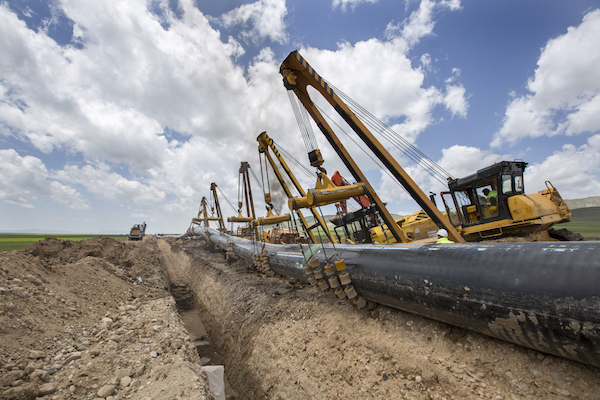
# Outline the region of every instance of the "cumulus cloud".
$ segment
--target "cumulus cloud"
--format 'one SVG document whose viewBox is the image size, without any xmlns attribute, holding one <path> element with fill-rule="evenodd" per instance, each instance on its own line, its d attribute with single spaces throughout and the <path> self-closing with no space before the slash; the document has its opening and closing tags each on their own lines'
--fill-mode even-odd
<svg viewBox="0 0 600 400">
<path fill-rule="evenodd" d="M 570 199 L 597 196 L 600 191 L 600 181 L 597 176 L 600 169 L 600 133 L 588 138 L 587 143 L 578 147 L 571 144 L 565 144 L 560 150 L 555 152 L 544 161 L 529 166 L 525 174 L 526 189 L 529 194 L 546 188 L 544 181 L 550 181 L 556 187 L 563 197 Z"/>
<path fill-rule="evenodd" d="M 219 179 L 237 181 L 236 170 L 240 160 L 256 153 L 255 138 L 265 128 L 288 129 L 287 120 L 264 114 L 258 107 L 265 106 L 249 91 L 259 89 L 264 81 L 280 82 L 275 60 L 265 51 L 251 69 L 250 75 L 256 86 L 249 85 L 242 69 L 231 60 L 240 54 L 240 46 L 232 39 L 225 43 L 191 1 L 180 1 L 182 14 L 176 18 L 168 13 L 159 18 L 146 10 L 146 1 L 84 3 L 76 1 L 64 1 L 60 4 L 74 24 L 74 36 L 84 46 L 60 46 L 42 31 L 33 31 L 4 5 L 0 5 L 0 119 L 0 134 L 29 143 L 53 159 L 58 149 L 63 154 L 76 156 L 76 163 L 55 174 L 65 184 L 81 184 L 92 196 L 123 205 L 130 193 L 138 192 L 146 204 L 159 204 L 166 209 L 165 198 L 180 205 L 200 201 L 192 197 L 197 193 L 206 193 L 211 182 Z M 278 85 L 274 94 L 259 93 L 273 103 L 284 101 L 285 91 Z M 166 17 L 169 23 L 167 29 L 160 25 Z M 110 182 L 111 187 L 104 188 L 103 182 Z"/>
<path fill-rule="evenodd" d="M 26 156 L 2 155 L 38 178 L 33 188 L 10 179 L 7 187 L 17 187 L 13 192 L 3 189 L 2 201 L 33 208 L 43 195 L 67 207 L 84 209 L 89 206 L 77 190 L 102 201 L 127 207 L 133 197 L 143 210 L 135 210 L 136 215 L 179 218 L 181 214 L 195 209 L 212 182 L 216 182 L 234 204 L 237 191 L 237 169 L 241 160 L 253 162 L 256 158 L 256 135 L 265 130 L 294 154 L 302 145 L 278 71 L 280 61 L 269 48 L 263 48 L 245 70 L 233 61 L 245 52 L 243 46 L 231 37 L 225 42 L 191 0 L 180 0 L 177 15 L 161 0 L 161 15 L 151 12 L 145 0 L 89 2 L 64 0 L 55 5 L 72 23 L 74 36 L 72 45 L 61 45 L 48 36 L 44 29 L 32 30 L 4 5 L 0 7 L 0 134 L 42 152 L 44 161 Z M 306 47 L 301 51 L 319 71 L 380 118 L 398 127 L 399 132 L 412 140 L 432 122 L 431 112 L 435 106 L 445 107 L 454 115 L 462 116 L 466 111 L 466 101 L 459 82 L 446 83 L 446 87 L 427 87 L 423 84 L 425 71 L 422 66 L 412 67 L 408 54 L 412 46 L 399 31 L 389 33 L 385 40 L 370 40 L 353 44 L 343 43 L 333 52 Z M 270 40 L 276 43 L 286 43 L 285 1 L 263 0 L 242 6 L 223 17 L 229 27 L 242 29 L 241 43 Z M 46 169 L 46 165 L 62 165 L 52 170 Z M 306 158 L 303 150 L 298 157 L 304 163 Z"/>
<path fill-rule="evenodd" d="M 89 209 L 88 205 L 79 192 L 71 186 L 65 185 L 52 178 L 43 162 L 38 158 L 30 156 L 21 156 L 13 149 L 0 150 L 0 184 L 0 200 L 7 203 L 17 205 L 24 208 L 33 208 L 35 202 L 42 198 L 49 198 L 54 202 L 72 209 L 81 210 Z"/>
<path fill-rule="evenodd" d="M 127 179 L 121 175 L 111 171 L 110 167 L 104 163 L 99 162 L 94 165 L 87 165 L 80 167 L 72 165 L 68 165 L 62 170 L 54 172 L 53 176 L 60 181 L 83 186 L 98 199 L 108 200 L 112 203 L 120 205 L 134 205 L 137 207 L 157 203 L 165 202 L 165 192 L 148 185 L 143 184 L 139 180 Z"/>
<path fill-rule="evenodd" d="M 413 12 L 407 19 L 397 24 L 389 23 L 386 29 L 386 36 L 396 36 L 399 34 L 411 45 L 415 44 L 422 38 L 432 34 L 435 23 L 435 13 L 446 10 L 453 11 L 461 9 L 460 0 L 443 0 L 439 1 L 431 0 L 422 0 L 417 10 Z"/>
<path fill-rule="evenodd" d="M 260 0 L 254 3 L 245 4 L 221 16 L 221 22 L 226 27 L 240 26 L 242 28 L 241 35 L 242 39 L 250 43 L 257 44 L 267 39 L 277 43 L 283 44 L 287 42 L 288 36 L 284 19 L 287 13 L 286 3 L 285 0 Z"/>
<path fill-rule="evenodd" d="M 492 141 L 492 146 L 500 146 L 506 143 L 513 144 L 525 137 L 551 136 L 560 134 L 573 135 L 589 132 L 593 133 L 600 130 L 600 62 L 600 10 L 596 9 L 586 14 L 578 27 L 569 27 L 566 34 L 550 40 L 542 50 L 534 76 L 527 84 L 528 94 L 515 97 L 508 105 L 502 126 Z"/>
<path fill-rule="evenodd" d="M 460 1 L 443 1 L 423 0 L 418 9 L 412 12 L 408 20 L 395 26 L 389 25 L 386 31 L 386 40 L 372 39 L 351 44 L 346 42 L 340 43 L 335 51 L 307 47 L 301 48 L 301 53 L 323 77 L 338 87 L 377 117 L 387 123 L 402 136 L 412 141 L 428 126 L 433 122 L 431 113 L 436 106 L 443 105 L 454 115 L 465 117 L 468 109 L 464 87 L 459 83 L 449 84 L 444 88 L 424 85 L 425 71 L 431 68 L 431 58 L 427 53 L 421 57 L 422 67 L 414 67 L 408 55 L 413 45 L 434 27 L 436 14 L 441 10 L 454 10 L 460 7 Z"/>
<path fill-rule="evenodd" d="M 335 9 L 340 6 L 341 11 L 346 12 L 349 7 L 353 11 L 357 5 L 364 3 L 375 3 L 379 0 L 333 0 L 332 3 L 332 8 Z"/>
</svg>

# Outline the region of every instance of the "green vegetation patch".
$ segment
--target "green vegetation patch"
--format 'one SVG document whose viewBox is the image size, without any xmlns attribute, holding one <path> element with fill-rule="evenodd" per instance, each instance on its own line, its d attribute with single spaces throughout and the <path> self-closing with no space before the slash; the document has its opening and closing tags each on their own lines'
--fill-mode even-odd
<svg viewBox="0 0 600 400">
<path fill-rule="evenodd" d="M 0 252 L 5 251 L 11 251 L 25 248 L 48 237 L 53 237 L 62 240 L 80 241 L 98 237 L 108 237 L 118 239 L 122 239 L 127 237 L 127 235 L 89 235 L 67 234 L 59 234 L 55 235 L 51 234 L 29 234 L 7 233 L 0 233 Z"/>
<path fill-rule="evenodd" d="M 555 225 L 554 228 L 559 229 L 565 228 L 573 232 L 580 233 L 584 238 L 589 237 L 600 238 L 600 207 L 589 207 L 587 208 L 581 208 L 572 210 L 572 217 L 571 222 Z"/>
</svg>

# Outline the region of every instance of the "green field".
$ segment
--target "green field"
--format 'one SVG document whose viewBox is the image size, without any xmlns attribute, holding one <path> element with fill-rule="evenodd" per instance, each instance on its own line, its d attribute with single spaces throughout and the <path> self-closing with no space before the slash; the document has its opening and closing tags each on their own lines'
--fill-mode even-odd
<svg viewBox="0 0 600 400">
<path fill-rule="evenodd" d="M 122 239 L 127 237 L 127 235 L 90 235 L 68 234 L 29 234 L 7 233 L 0 233 L 0 252 L 5 251 L 10 251 L 25 248 L 36 242 L 43 240 L 48 237 L 52 237 L 63 240 L 68 240 L 77 241 L 84 240 L 101 236 L 102 237 L 108 237 L 118 239 Z"/>
<path fill-rule="evenodd" d="M 585 238 L 587 237 L 600 238 L 600 207 L 590 207 L 586 208 L 581 208 L 572 210 L 572 217 L 571 222 L 557 225 L 554 226 L 555 229 L 560 229 L 565 228 L 573 232 L 580 233 Z"/>
</svg>

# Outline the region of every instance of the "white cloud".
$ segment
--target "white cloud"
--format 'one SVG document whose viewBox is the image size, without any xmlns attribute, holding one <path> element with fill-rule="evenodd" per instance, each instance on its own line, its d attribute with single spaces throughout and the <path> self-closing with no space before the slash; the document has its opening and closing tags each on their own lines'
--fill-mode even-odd
<svg viewBox="0 0 600 400">
<path fill-rule="evenodd" d="M 447 85 L 443 103 L 452 113 L 453 115 L 457 115 L 464 118 L 466 117 L 468 108 L 468 104 L 465 95 L 466 90 L 463 85 Z"/>
<path fill-rule="evenodd" d="M 73 187 L 62 184 L 51 177 L 42 161 L 36 157 L 28 156 L 22 157 L 14 149 L 0 150 L 0 186 L 0 201 L 26 208 L 32 208 L 39 197 L 47 197 L 56 203 L 60 204 L 72 209 L 81 210 L 89 209 L 88 205 L 81 195 Z"/>
<path fill-rule="evenodd" d="M 30 30 L 4 4 L 0 6 L 0 134 L 45 152 L 43 159 L 49 165 L 67 164 L 49 172 L 43 164 L 33 169 L 42 182 L 34 187 L 2 192 L 3 200 L 29 207 L 44 196 L 69 207 L 88 207 L 77 187 L 83 194 L 107 203 L 128 206 L 133 196 L 141 208 L 134 213 L 162 219 L 180 220 L 183 213 L 194 215 L 201 197 L 208 194 L 210 182 L 216 182 L 234 204 L 237 191 L 237 169 L 241 160 L 249 161 L 258 172 L 256 135 L 265 130 L 293 153 L 303 146 L 278 71 L 280 62 L 269 48 L 263 48 L 245 72 L 232 61 L 244 53 L 244 48 L 233 37 L 223 44 L 219 32 L 211 28 L 207 19 L 189 0 L 179 0 L 181 12 L 176 18 L 167 10 L 160 18 L 149 12 L 145 0 L 89 2 L 64 0 L 57 4 L 74 23 L 74 34 L 81 46 L 60 46 L 41 31 Z M 309 48 L 301 51 L 325 77 L 329 78 L 379 117 L 393 122 L 406 137 L 413 139 L 432 122 L 431 110 L 438 105 L 446 106 L 454 115 L 461 115 L 460 82 L 441 88 L 423 86 L 424 70 L 420 67 L 413 68 L 407 54 L 411 48 L 398 31 L 385 41 L 377 40 L 341 45 L 336 51 L 330 52 Z M 285 2 L 264 0 L 240 7 L 228 16 L 230 23 L 242 27 L 246 40 L 286 42 Z M 306 156 L 303 150 L 296 157 L 306 163 Z"/>
<path fill-rule="evenodd" d="M 72 184 L 77 184 L 84 187 L 98 199 L 106 200 L 118 205 L 128 205 L 137 207 L 144 206 L 156 203 L 161 203 L 165 201 L 165 192 L 144 184 L 137 180 L 130 180 L 125 178 L 119 174 L 111 171 L 109 166 L 103 163 L 96 163 L 96 165 L 86 165 L 82 167 L 71 165 L 66 166 L 62 171 L 54 171 L 53 175 L 55 179 Z"/>
<path fill-rule="evenodd" d="M 284 44 L 287 42 L 288 38 L 284 19 L 287 13 L 286 0 L 260 0 L 254 3 L 245 4 L 221 16 L 221 21 L 225 27 L 242 26 L 241 38 L 250 43 L 258 44 L 268 38 L 274 42 Z"/>
<path fill-rule="evenodd" d="M 585 15 L 581 24 L 576 27 L 570 27 L 565 34 L 550 40 L 542 50 L 534 76 L 526 86 L 531 93 L 516 98 L 509 103 L 502 127 L 495 135 L 492 146 L 500 146 L 507 142 L 513 144 L 525 137 L 553 136 L 559 134 L 573 135 L 588 132 L 594 133 L 600 129 L 600 62 L 600 10 L 594 10 Z"/>
<path fill-rule="evenodd" d="M 597 176 L 600 169 L 600 133 L 589 137 L 586 144 L 578 147 L 571 144 L 565 144 L 560 151 L 555 152 L 541 163 L 529 166 L 525 174 L 526 191 L 531 193 L 546 189 L 544 181 L 550 181 L 563 197 L 567 199 L 572 199 L 596 196 L 600 193 L 600 181 Z"/>
<path fill-rule="evenodd" d="M 317 71 L 323 77 L 341 90 L 378 118 L 391 126 L 394 131 L 409 141 L 414 142 L 418 135 L 434 122 L 432 115 L 433 109 L 440 105 L 444 106 L 454 115 L 465 117 L 469 106 L 465 96 L 465 89 L 461 84 L 446 85 L 445 89 L 424 85 L 425 74 L 421 67 L 414 68 L 408 56 L 410 48 L 402 37 L 395 37 L 385 41 L 372 39 L 351 44 L 346 42 L 338 45 L 338 49 L 334 51 L 318 49 L 309 47 L 301 49 L 300 53 Z M 312 100 L 319 103 L 320 95 Z"/>
<path fill-rule="evenodd" d="M 348 6 L 351 10 L 355 9 L 357 5 L 364 3 L 375 3 L 379 0 L 333 0 L 332 3 L 332 8 L 334 9 L 338 7 L 343 11 L 341 12 L 346 12 L 348 8 Z"/>
<path fill-rule="evenodd" d="M 33 32 L 9 10 L 0 4 L 0 116 L 0 134 L 31 143 L 50 159 L 59 157 L 56 150 L 75 157 L 75 163 L 50 173 L 53 192 L 36 191 L 36 197 L 51 196 L 61 188 L 65 191 L 72 185 L 82 185 L 87 194 L 110 204 L 129 205 L 132 200 L 157 218 L 176 220 L 188 210 L 193 215 L 203 194 L 207 196 L 210 183 L 216 181 L 235 203 L 237 190 L 237 170 L 240 160 L 256 160 L 256 137 L 263 129 L 286 132 L 293 128 L 293 116 L 280 106 L 286 97 L 272 52 L 264 50 L 249 69 L 249 82 L 244 77 L 244 71 L 231 62 L 244 51 L 231 37 L 228 43 L 221 42 L 219 32 L 211 28 L 206 18 L 187 0 L 179 2 L 184 13 L 177 19 L 167 13 L 168 31 L 161 26 L 156 16 L 148 12 L 145 1 L 108 1 L 90 3 L 66 0 L 61 3 L 67 16 L 74 21 L 74 32 L 84 44 L 83 48 L 61 47 L 42 32 Z M 3 195 L 3 199 L 26 206 L 34 205 L 17 191 Z M 55 196 L 58 201 L 69 196 Z"/>
<path fill-rule="evenodd" d="M 434 13 L 446 10 L 455 11 L 461 8 L 460 0 L 443 0 L 439 1 L 431 0 L 421 0 L 419 7 L 416 11 L 412 12 L 410 16 L 405 20 L 398 24 L 389 23 L 386 29 L 386 35 L 391 36 L 401 35 L 411 46 L 415 44 L 422 38 L 431 35 L 435 26 Z"/>
</svg>

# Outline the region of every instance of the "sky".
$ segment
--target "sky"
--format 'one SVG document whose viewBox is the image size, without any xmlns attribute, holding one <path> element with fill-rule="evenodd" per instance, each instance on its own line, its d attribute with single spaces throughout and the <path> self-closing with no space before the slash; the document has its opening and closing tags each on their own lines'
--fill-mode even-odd
<svg viewBox="0 0 600 400">
<path fill-rule="evenodd" d="M 263 130 L 307 167 L 308 157 L 278 67 L 291 51 L 298 50 L 319 74 L 381 120 L 457 179 L 498 161 L 520 159 L 529 163 L 525 176 L 526 193 L 543 190 L 547 180 L 568 200 L 600 195 L 600 5 L 596 0 L 302 0 L 217 1 L 199 0 L 0 0 L 0 231 L 38 230 L 42 232 L 127 233 L 132 224 L 146 222 L 150 233 L 183 233 L 197 214 L 202 196 L 208 197 L 211 182 L 217 182 L 224 215 L 233 215 L 238 200 L 239 162 L 247 160 L 260 180 L 261 174 L 256 138 Z M 353 134 L 342 126 L 339 135 L 392 213 L 404 215 L 418 210 L 419 206 L 352 141 Z M 390 151 L 425 192 L 444 190 L 441 184 L 391 146 Z M 330 175 L 337 169 L 351 181 L 351 176 L 316 127 L 315 135 Z M 262 191 L 256 183 L 253 189 L 259 215 L 263 215 Z M 314 180 L 295 171 L 305 188 L 314 187 Z M 315 102 L 328 108 L 316 93 Z M 280 191 L 272 181 L 271 193 Z"/>
</svg>

